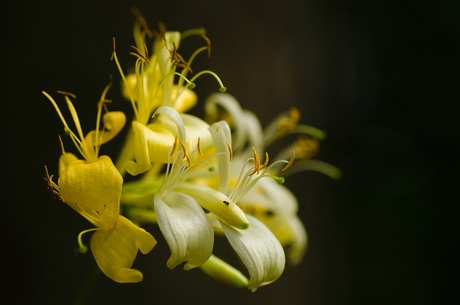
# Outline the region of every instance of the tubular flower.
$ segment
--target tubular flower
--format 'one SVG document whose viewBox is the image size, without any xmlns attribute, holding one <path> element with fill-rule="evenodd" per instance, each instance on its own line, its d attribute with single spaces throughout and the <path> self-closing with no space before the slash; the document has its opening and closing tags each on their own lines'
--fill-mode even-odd
<svg viewBox="0 0 460 305">
<path fill-rule="evenodd" d="M 108 156 L 98 156 L 99 145 L 114 137 L 124 124 L 125 118 L 122 113 L 107 113 L 104 119 L 105 124 L 103 132 L 99 130 L 99 118 L 106 91 L 105 89 L 99 105 L 99 114 L 95 130 L 89 133 L 84 138 L 76 110 L 67 95 L 65 97 L 78 132 L 79 137 L 71 131 L 54 100 L 44 92 L 55 108 L 63 123 L 84 159 L 80 160 L 70 154 L 63 153 L 60 163 L 60 174 L 57 185 L 52 180 L 52 176 L 47 175 L 46 179 L 54 194 L 93 224 L 96 228 L 83 231 L 78 236 L 81 252 L 86 252 L 86 248 L 81 242 L 81 234 L 91 231 L 96 231 L 92 236 L 90 241 L 91 249 L 98 265 L 105 274 L 116 282 L 138 282 L 142 280 L 142 273 L 131 268 L 138 250 L 145 254 L 153 248 L 156 242 L 150 234 L 119 214 L 121 192 L 123 183 L 123 179 Z"/>
<path fill-rule="evenodd" d="M 246 229 L 249 223 L 240 209 L 234 204 L 229 203 L 230 199 L 218 192 L 203 186 L 197 189 L 195 185 L 191 185 L 186 182 L 188 176 L 193 174 L 194 169 L 192 165 L 199 165 L 197 159 L 192 157 L 198 153 L 198 147 L 190 156 L 184 143 L 187 136 L 183 122 L 177 112 L 171 108 L 159 108 L 158 111 L 170 116 L 176 122 L 178 131 L 178 151 L 173 157 L 173 162 L 169 161 L 163 182 L 159 190 L 154 193 L 153 201 L 158 224 L 171 250 L 171 256 L 167 263 L 168 267 L 172 269 L 182 262 L 187 262 L 183 268 L 187 270 L 196 267 L 206 262 L 212 253 L 214 239 L 212 226 L 203 208 L 210 212 L 227 221 L 232 225 Z M 170 159 L 171 152 L 166 154 Z"/>
<path fill-rule="evenodd" d="M 244 212 L 261 220 L 275 235 L 287 250 L 290 262 L 294 264 L 300 263 L 307 249 L 308 236 L 303 224 L 297 215 L 298 207 L 297 198 L 282 184 L 285 179 L 280 176 L 286 176 L 302 170 L 316 170 L 335 178 L 340 177 L 340 170 L 326 163 L 311 159 L 319 149 L 318 139 L 325 138 L 325 133 L 311 126 L 298 124 L 300 113 L 294 108 L 288 112 L 281 114 L 263 130 L 257 117 L 252 113 L 242 108 L 234 97 L 225 93 L 216 93 L 209 97 L 205 105 L 208 121 L 212 122 L 220 116 L 224 116 L 231 124 L 236 140 L 238 149 L 233 156 L 233 161 L 226 179 L 233 187 L 233 192 L 237 191 L 241 193 L 238 200 L 238 204 Z M 266 147 L 287 134 L 298 133 L 302 135 L 298 140 L 281 151 L 276 158 L 277 160 L 290 158 L 288 166 L 282 168 L 282 162 L 276 162 L 269 167 L 262 166 L 263 171 L 261 174 L 258 170 L 248 172 L 244 179 L 236 178 L 242 176 L 241 166 L 245 163 L 252 152 L 254 164 L 261 163 L 256 151 L 263 151 Z M 274 179 L 260 179 L 263 177 L 270 177 Z M 268 162 L 268 153 L 265 158 Z M 246 187 L 250 185 L 255 187 Z"/>
<path fill-rule="evenodd" d="M 196 56 L 206 50 L 210 55 L 210 43 L 203 28 L 189 30 L 183 33 L 175 31 L 168 31 L 162 26 L 153 43 L 152 53 L 150 57 L 146 44 L 146 35 L 151 38 L 155 35 L 145 26 L 145 21 L 140 17 L 134 27 L 136 46 L 131 54 L 137 58 L 134 73 L 126 76 L 119 64 L 114 45 L 113 55 L 123 81 L 123 96 L 130 101 L 134 110 L 135 118 L 132 124 L 132 130 L 128 137 L 129 145 L 124 146 L 121 156 L 117 162 L 117 167 L 122 174 L 126 171 L 133 176 L 151 169 L 151 164 L 156 162 L 165 163 L 165 150 L 175 141 L 171 136 L 171 132 L 160 117 L 149 125 L 152 115 L 158 107 L 165 106 L 171 107 L 181 113 L 188 110 L 195 105 L 197 98 L 195 93 L 191 90 L 195 87 L 194 80 L 204 74 L 209 74 L 215 77 L 219 84 L 221 92 L 226 90 L 220 79 L 214 72 L 206 70 L 199 72 L 189 80 L 186 76 L 192 71 L 191 66 Z M 201 36 L 206 41 L 207 45 L 196 50 L 187 61 L 177 52 L 181 41 L 190 36 Z M 205 123 L 196 117 L 183 115 L 186 126 Z M 148 148 L 159 144 L 164 151 L 153 152 Z M 177 72 L 176 68 L 181 68 L 182 72 Z M 160 160 L 156 160 L 155 156 L 160 156 Z M 204 138 L 202 144 L 207 144 Z M 178 77 L 177 83 L 173 80 Z M 139 159 L 146 162 L 139 162 Z M 132 159 L 136 159 L 135 163 Z"/>
<path fill-rule="evenodd" d="M 210 55 L 211 46 L 204 29 L 194 29 L 183 32 L 169 31 L 161 24 L 158 32 L 151 32 L 141 15 L 136 12 L 138 18 L 134 26 L 135 45 L 131 53 L 136 59 L 133 73 L 125 75 L 118 60 L 114 38 L 112 57 L 120 73 L 122 94 L 131 104 L 134 115 L 128 127 L 126 138 L 115 164 L 109 156 L 99 154 L 100 146 L 115 137 L 124 127 L 126 120 L 125 113 L 107 110 L 105 96 L 110 86 L 106 87 L 99 102 L 95 128 L 84 136 L 77 113 L 69 97 L 74 95 L 63 92 L 77 131 L 73 133 L 53 98 L 44 92 L 55 108 L 65 128 L 82 158 L 66 152 L 61 141 L 62 154 L 59 160 L 59 178 L 56 184 L 46 170 L 45 179 L 54 196 L 64 202 L 95 226 L 77 235 L 81 253 L 88 250 L 82 242 L 82 234 L 92 232 L 90 247 L 98 266 L 109 278 L 120 283 L 141 281 L 143 276 L 140 271 L 131 268 L 138 252 L 145 254 L 152 250 L 156 242 L 152 235 L 137 225 L 147 222 L 157 224 L 171 252 L 166 264 L 170 270 L 182 264 L 185 270 L 198 267 L 212 278 L 228 285 L 253 291 L 278 279 L 284 271 L 286 259 L 295 264 L 301 261 L 306 251 L 308 238 L 304 225 L 297 215 L 299 207 L 296 197 L 283 185 L 285 177 L 302 170 L 317 170 L 335 178 L 339 177 L 340 171 L 331 165 L 311 158 L 319 152 L 319 141 L 325 137 L 325 133 L 311 126 L 298 124 L 301 114 L 294 108 L 281 114 L 264 129 L 255 114 L 242 108 L 233 96 L 223 93 L 212 94 L 204 104 L 206 121 L 185 112 L 195 106 L 198 97 L 192 90 L 198 77 L 207 73 L 216 79 L 222 93 L 227 90 L 214 72 L 206 70 L 194 74 L 191 67 L 197 55 L 206 52 Z M 225 237 L 247 270 L 245 274 L 213 254 L 215 236 Z M 206 44 L 185 59 L 178 52 L 183 40 L 191 36 L 200 36 Z M 297 133 L 298 138 L 278 153 L 274 162 L 270 162 L 266 148 L 280 138 Z M 123 177 L 128 174 L 136 177 L 125 183 Z"/>
</svg>

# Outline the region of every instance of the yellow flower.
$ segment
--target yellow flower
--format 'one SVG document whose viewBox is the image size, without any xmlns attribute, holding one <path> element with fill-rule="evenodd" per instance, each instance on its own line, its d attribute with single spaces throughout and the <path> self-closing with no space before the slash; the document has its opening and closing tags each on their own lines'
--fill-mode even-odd
<svg viewBox="0 0 460 305">
<path fill-rule="evenodd" d="M 127 145 L 124 146 L 116 165 L 122 175 L 126 171 L 132 175 L 137 175 L 150 169 L 152 163 L 158 162 L 165 163 L 165 151 L 174 141 L 174 131 L 169 130 L 160 117 L 151 123 L 152 114 L 160 107 L 165 106 L 170 107 L 181 113 L 185 112 L 194 106 L 197 100 L 196 94 L 191 90 L 195 87 L 194 80 L 204 74 L 210 74 L 216 78 L 220 85 L 221 92 L 226 90 L 221 81 L 214 72 L 206 70 L 197 73 L 189 80 L 186 75 L 192 71 L 191 66 L 193 61 L 198 54 L 206 51 L 210 52 L 210 43 L 206 36 L 204 29 L 192 29 L 182 33 L 175 31 L 166 31 L 162 26 L 154 39 L 150 57 L 146 44 L 146 35 L 153 36 L 152 32 L 143 26 L 146 22 L 140 17 L 134 27 L 136 46 L 131 54 L 137 58 L 134 73 L 125 76 L 117 57 L 114 46 L 113 56 L 122 78 L 122 90 L 124 97 L 131 102 L 135 117 L 132 124 L 132 128 L 128 136 Z M 196 50 L 187 61 L 177 52 L 183 39 L 196 35 L 203 37 L 207 45 Z M 193 116 L 183 115 L 186 128 L 191 124 L 197 123 L 203 125 L 201 120 Z M 154 152 L 146 147 L 151 146 L 152 142 L 162 142 L 163 151 Z M 182 72 L 177 72 L 176 68 L 181 68 Z M 156 160 L 157 155 L 163 160 Z M 202 138 L 203 144 L 207 143 Z"/>
<path fill-rule="evenodd" d="M 124 124 L 125 118 L 121 113 L 106 114 L 104 121 L 105 127 L 103 131 L 99 131 L 99 118 L 106 91 L 105 89 L 99 105 L 99 113 L 95 130 L 84 137 L 75 108 L 67 95 L 66 100 L 78 132 L 78 136 L 70 130 L 56 103 L 48 94 L 44 92 L 55 108 L 71 138 L 84 158 L 80 161 L 73 155 L 64 153 L 61 157 L 60 166 L 60 174 L 57 185 L 52 181 L 52 177 L 47 176 L 48 183 L 54 194 L 93 224 L 96 228 L 86 230 L 80 233 L 79 240 L 81 251 L 87 251 L 81 242 L 81 234 L 91 231 L 97 231 L 92 235 L 90 243 L 92 252 L 98 265 L 105 274 L 116 282 L 138 282 L 142 280 L 142 274 L 139 270 L 130 269 L 139 250 L 144 254 L 149 252 L 157 242 L 150 234 L 119 214 L 121 192 L 123 183 L 123 179 L 108 156 L 97 157 L 100 144 L 107 142 L 119 132 Z"/>
</svg>

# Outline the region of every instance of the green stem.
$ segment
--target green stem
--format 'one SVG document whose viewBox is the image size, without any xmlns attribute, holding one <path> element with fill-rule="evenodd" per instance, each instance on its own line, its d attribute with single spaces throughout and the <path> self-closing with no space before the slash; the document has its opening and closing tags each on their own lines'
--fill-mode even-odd
<svg viewBox="0 0 460 305">
<path fill-rule="evenodd" d="M 95 281 L 100 273 L 100 270 L 95 261 L 93 261 L 89 271 L 77 297 L 74 302 L 73 305 L 81 305 L 85 304 L 92 289 L 94 285 L 93 285 Z"/>
</svg>

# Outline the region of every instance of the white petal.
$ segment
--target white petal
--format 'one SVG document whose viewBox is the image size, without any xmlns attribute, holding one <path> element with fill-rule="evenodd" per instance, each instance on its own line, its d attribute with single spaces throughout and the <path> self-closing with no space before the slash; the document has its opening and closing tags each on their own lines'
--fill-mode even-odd
<svg viewBox="0 0 460 305">
<path fill-rule="evenodd" d="M 285 264 L 285 256 L 283 248 L 277 239 L 269 229 L 262 223 L 254 217 L 246 215 L 250 222 L 250 227 L 245 230 L 240 230 L 226 224 L 225 222 L 221 222 L 222 227 L 230 243 L 245 265 L 249 272 L 250 278 L 248 288 L 254 292 L 258 287 L 269 284 L 279 278 L 284 270 Z"/>
<path fill-rule="evenodd" d="M 205 103 L 205 109 L 206 113 L 211 119 L 215 119 L 217 117 L 218 109 L 217 105 L 222 107 L 230 114 L 235 130 L 233 137 L 233 143 L 234 149 L 242 148 L 246 140 L 246 126 L 245 119 L 242 108 L 236 99 L 231 95 L 227 93 L 214 93 L 208 97 Z"/>
<path fill-rule="evenodd" d="M 219 176 L 219 191 L 223 193 L 227 193 L 229 183 L 230 165 L 230 153 L 227 145 L 232 145 L 232 141 L 231 132 L 230 128 L 227 122 L 223 121 L 219 121 L 210 126 L 209 130 L 212 136 L 216 150 L 218 154 Z"/>
<path fill-rule="evenodd" d="M 165 199 L 166 203 L 158 192 L 154 194 L 154 205 L 159 227 L 168 244 L 171 251 L 171 256 L 167 262 L 168 268 L 172 269 L 183 262 L 187 262 L 184 266 L 185 271 L 197 267 L 206 262 L 212 253 L 214 238 L 212 227 L 210 222 L 202 209 L 193 198 L 185 194 L 174 192 L 170 192 Z"/>
</svg>

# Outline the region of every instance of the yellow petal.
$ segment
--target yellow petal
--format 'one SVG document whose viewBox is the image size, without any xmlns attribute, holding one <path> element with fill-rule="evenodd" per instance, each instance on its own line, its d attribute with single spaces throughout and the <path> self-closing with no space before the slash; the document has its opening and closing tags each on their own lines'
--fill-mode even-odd
<svg viewBox="0 0 460 305">
<path fill-rule="evenodd" d="M 71 153 L 64 153 L 66 154 L 62 154 L 59 159 L 59 173 L 62 173 L 67 166 L 71 163 L 79 159 L 73 154 Z"/>
<path fill-rule="evenodd" d="M 92 252 L 98 265 L 104 274 L 116 282 L 123 283 L 133 283 L 142 281 L 143 277 L 142 273 L 138 270 L 134 269 L 130 269 L 136 257 L 138 250 L 145 254 L 149 252 L 155 246 L 156 241 L 152 235 L 143 229 L 138 227 L 121 215 L 117 219 L 115 228 L 109 231 L 103 230 L 96 231 L 91 238 L 90 244 Z"/>
<path fill-rule="evenodd" d="M 104 129 L 97 132 L 98 139 L 96 139 L 96 131 L 94 130 L 88 133 L 85 137 L 85 141 L 89 147 L 95 146 L 104 144 L 112 139 L 121 131 L 124 126 L 126 121 L 126 117 L 124 113 L 120 111 L 114 111 L 106 113 L 103 117 Z"/>
<path fill-rule="evenodd" d="M 197 96 L 195 92 L 187 88 L 182 87 L 181 90 L 182 91 L 178 97 L 173 102 L 174 108 L 180 113 L 185 112 L 189 110 L 194 107 L 197 101 Z M 172 89 L 172 96 L 175 97 L 177 93 L 178 89 L 178 85 L 174 85 Z"/>
<path fill-rule="evenodd" d="M 168 148 L 173 146 L 175 140 L 174 136 L 167 128 L 160 124 L 151 124 L 147 126 L 143 125 L 137 121 L 133 121 L 132 125 L 134 133 L 134 144 L 133 146 L 136 162 L 130 161 L 125 162 L 126 171 L 132 175 L 136 175 L 144 172 L 151 168 L 151 164 L 154 162 L 167 163 L 169 154 L 168 152 Z"/>
<path fill-rule="evenodd" d="M 102 156 L 90 164 L 83 160 L 78 160 L 73 162 L 66 167 L 59 178 L 58 182 L 60 194 L 66 203 L 70 204 L 73 208 L 82 213 L 86 211 L 95 211 L 100 217 L 99 222 L 91 221 L 95 225 L 103 228 L 107 230 L 112 229 L 119 214 L 119 205 L 123 180 L 120 174 L 108 156 Z"/>
</svg>

